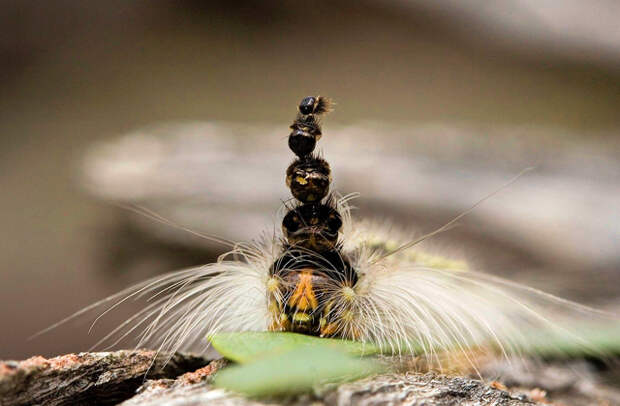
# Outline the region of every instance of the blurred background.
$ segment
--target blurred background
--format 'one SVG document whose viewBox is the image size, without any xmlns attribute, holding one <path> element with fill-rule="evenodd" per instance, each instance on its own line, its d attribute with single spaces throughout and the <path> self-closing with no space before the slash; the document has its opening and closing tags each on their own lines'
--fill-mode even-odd
<svg viewBox="0 0 620 406">
<path fill-rule="evenodd" d="M 276 210 L 288 196 L 283 174 L 292 156 L 286 145 L 288 126 L 303 95 L 325 94 L 337 101 L 336 112 L 327 118 L 320 145 L 333 168 L 336 188 L 343 193 L 359 192 L 356 216 L 384 218 L 421 233 L 432 231 L 531 165 L 537 168 L 460 222 L 460 226 L 430 241 L 428 247 L 469 261 L 473 267 L 616 312 L 620 307 L 620 30 L 620 4 L 612 0 L 578 1 L 507 0 L 502 2 L 398 0 L 310 2 L 140 1 L 79 2 L 68 1 L 0 1 L 0 226 L 0 360 L 87 350 L 96 340 L 86 334 L 92 318 L 71 323 L 29 342 L 26 337 L 83 307 L 148 276 L 213 260 L 226 249 L 118 207 L 129 204 L 144 206 L 185 227 L 238 240 L 248 240 L 279 227 Z M 132 312 L 131 306 L 103 320 L 98 331 L 105 332 Z"/>
</svg>

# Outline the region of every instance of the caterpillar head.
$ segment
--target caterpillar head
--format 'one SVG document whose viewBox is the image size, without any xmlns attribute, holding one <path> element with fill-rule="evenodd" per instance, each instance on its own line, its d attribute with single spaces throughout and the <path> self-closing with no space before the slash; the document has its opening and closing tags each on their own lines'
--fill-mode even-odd
<svg viewBox="0 0 620 406">
<path fill-rule="evenodd" d="M 311 96 L 303 98 L 298 107 L 299 112 L 304 115 L 317 114 L 322 114 L 331 111 L 332 103 L 330 99 L 325 97 L 319 96 Z"/>
</svg>

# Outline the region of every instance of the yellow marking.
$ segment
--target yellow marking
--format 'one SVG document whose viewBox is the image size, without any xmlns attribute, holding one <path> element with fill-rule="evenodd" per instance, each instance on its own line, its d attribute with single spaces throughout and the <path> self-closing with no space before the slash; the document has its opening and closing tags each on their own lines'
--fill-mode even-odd
<svg viewBox="0 0 620 406">
<path fill-rule="evenodd" d="M 279 285 L 279 281 L 275 278 L 274 279 L 273 277 L 269 279 L 267 283 L 267 290 L 272 293 L 278 290 Z"/>
<path fill-rule="evenodd" d="M 318 306 L 318 302 L 314 293 L 312 282 L 312 270 L 305 270 L 300 272 L 299 277 L 299 281 L 297 284 L 295 291 L 291 296 L 289 300 L 289 305 L 298 309 L 304 311 L 310 308 L 315 310 Z"/>
<path fill-rule="evenodd" d="M 281 323 L 281 331 L 288 331 L 292 328 L 290 326 L 291 324 L 290 322 L 287 318 L 287 320 Z"/>
<path fill-rule="evenodd" d="M 301 185 L 305 185 L 309 182 L 303 177 L 299 176 L 297 177 L 296 178 L 296 182 Z"/>
<path fill-rule="evenodd" d="M 293 315 L 293 320 L 297 322 L 303 322 L 301 323 L 307 322 L 311 320 L 311 318 L 308 314 L 300 312 L 298 312 Z"/>
<path fill-rule="evenodd" d="M 290 329 L 290 322 L 288 319 L 287 315 L 283 313 L 282 312 L 279 316 L 275 314 L 269 329 L 271 331 L 286 331 Z"/>
<path fill-rule="evenodd" d="M 351 322 L 354 318 L 353 314 L 351 311 L 347 310 L 342 313 L 342 319 L 348 322 Z"/>
<path fill-rule="evenodd" d="M 349 302 L 353 300 L 356 294 L 352 287 L 345 286 L 341 291 L 343 298 Z"/>
<path fill-rule="evenodd" d="M 329 324 L 322 326 L 320 332 L 322 337 L 323 336 L 329 336 L 334 334 L 337 330 L 337 325 L 334 323 L 329 323 Z M 323 322 L 326 323 L 323 318 L 322 320 Z"/>
<path fill-rule="evenodd" d="M 361 337 L 361 331 L 356 327 L 352 327 L 350 332 L 351 338 L 355 340 L 359 340 Z"/>
</svg>

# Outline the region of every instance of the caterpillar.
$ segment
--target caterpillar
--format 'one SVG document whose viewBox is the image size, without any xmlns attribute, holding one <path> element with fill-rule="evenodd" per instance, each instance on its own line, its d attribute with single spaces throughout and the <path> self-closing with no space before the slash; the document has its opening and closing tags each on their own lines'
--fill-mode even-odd
<svg viewBox="0 0 620 406">
<path fill-rule="evenodd" d="M 299 112 L 293 124 L 288 144 L 298 158 L 286 170 L 286 183 L 298 204 L 288 210 L 282 221 L 283 239 L 283 254 L 276 259 L 269 272 L 270 276 L 267 284 L 271 317 L 270 329 L 290 331 L 323 336 L 347 336 L 342 329 L 343 312 L 334 298 L 334 292 L 353 294 L 353 288 L 357 282 L 357 276 L 338 240 L 343 221 L 335 200 L 331 198 L 324 200 L 328 193 L 331 180 L 330 164 L 312 153 L 321 134 L 320 116 L 330 110 L 330 100 L 320 97 L 305 97 L 298 106 Z"/>
<path fill-rule="evenodd" d="M 138 347 L 153 347 L 165 352 L 210 350 L 206 337 L 221 332 L 259 331 L 288 331 L 322 337 L 333 337 L 373 344 L 386 353 L 420 355 L 441 368 L 464 361 L 472 366 L 486 354 L 511 358 L 539 351 L 542 342 L 555 343 L 567 337 L 586 348 L 591 344 L 581 336 L 582 322 L 603 316 L 595 310 L 470 268 L 463 262 L 432 255 L 418 248 L 418 243 L 448 228 L 469 210 L 434 232 L 412 240 L 403 232 L 396 231 L 379 222 L 353 219 L 350 202 L 356 195 L 341 196 L 330 189 L 332 178 L 330 164 L 314 150 L 323 134 L 322 120 L 333 108 L 331 100 L 321 95 L 302 98 L 288 138 L 288 146 L 296 157 L 286 170 L 286 183 L 294 199 L 285 202 L 280 233 L 266 233 L 253 242 L 235 242 L 211 236 L 202 236 L 228 246 L 230 250 L 213 263 L 152 278 L 122 291 L 80 311 L 77 315 L 105 306 L 110 306 L 96 320 L 127 301 L 142 298 L 148 299 L 145 306 L 98 342 L 113 347 L 126 337 L 136 337 Z M 148 216 L 167 222 L 148 210 L 138 210 Z"/>
</svg>

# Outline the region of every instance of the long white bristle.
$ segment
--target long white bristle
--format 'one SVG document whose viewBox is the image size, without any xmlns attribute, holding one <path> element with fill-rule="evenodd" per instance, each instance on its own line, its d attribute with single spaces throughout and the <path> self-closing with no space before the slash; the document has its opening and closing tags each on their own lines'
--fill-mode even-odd
<svg viewBox="0 0 620 406">
<path fill-rule="evenodd" d="M 340 280 L 321 288 L 333 295 L 334 301 L 329 314 L 341 337 L 376 344 L 389 353 L 422 355 L 441 368 L 462 359 L 475 368 L 475 358 L 482 351 L 510 358 L 533 352 L 542 339 L 554 340 L 558 337 L 570 337 L 588 347 L 589 343 L 578 336 L 579 321 L 601 315 L 595 311 L 539 291 L 486 274 L 464 269 L 455 261 L 441 260 L 414 250 L 403 250 L 393 255 L 385 256 L 391 247 L 402 247 L 407 241 L 399 233 L 372 222 L 354 222 L 348 201 L 356 195 L 349 195 L 337 200 L 337 207 L 343 219 L 342 251 L 350 258 L 359 278 L 352 291 Z M 220 332 L 268 330 L 272 317 L 268 309 L 268 285 L 270 267 L 281 254 L 280 238 L 273 236 L 254 244 L 239 244 L 215 263 L 156 277 L 136 285 L 80 311 L 77 315 L 102 305 L 113 303 L 100 317 L 127 301 L 139 298 L 147 299 L 147 305 L 103 338 L 97 345 L 113 346 L 126 337 L 137 337 L 137 348 L 146 346 L 170 353 L 177 351 L 205 351 L 208 347 L 206 337 Z M 448 269 L 452 263 L 458 269 Z"/>
</svg>

